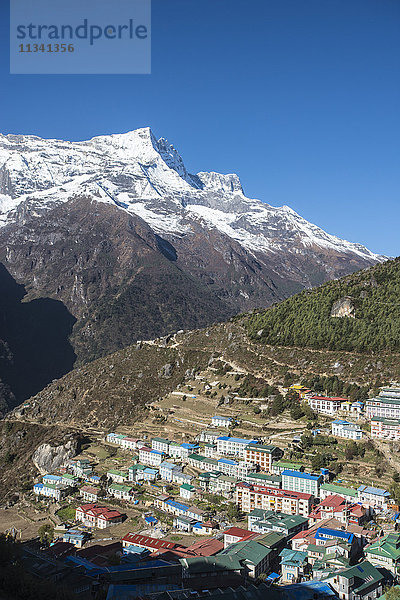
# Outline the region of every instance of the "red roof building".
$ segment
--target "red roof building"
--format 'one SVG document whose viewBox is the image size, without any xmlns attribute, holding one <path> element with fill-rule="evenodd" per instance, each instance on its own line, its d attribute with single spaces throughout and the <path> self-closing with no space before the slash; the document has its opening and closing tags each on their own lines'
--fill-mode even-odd
<svg viewBox="0 0 400 600">
<path fill-rule="evenodd" d="M 367 509 L 357 504 L 350 504 L 341 495 L 330 495 L 318 504 L 312 511 L 309 516 L 310 525 L 326 519 L 334 518 L 344 524 L 349 523 L 361 524 L 367 517 Z"/>
<path fill-rule="evenodd" d="M 252 485 L 248 483 L 239 483 L 236 487 L 236 502 L 242 511 L 248 513 L 257 508 L 264 510 L 272 510 L 283 513 L 308 517 L 312 507 L 313 496 L 311 494 L 257 485 Z"/>
<path fill-rule="evenodd" d="M 167 541 L 166 540 L 153 538 L 145 535 L 129 533 L 122 538 L 123 549 L 133 545 L 141 548 L 145 548 L 153 552 L 158 552 L 162 551 L 171 550 L 186 551 L 186 547 L 176 543 Z"/>
<path fill-rule="evenodd" d="M 118 511 L 109 509 L 110 508 L 99 506 L 93 502 L 89 504 L 81 505 L 76 510 L 76 520 L 81 522 L 88 527 L 97 527 L 102 529 L 121 522 L 124 520 L 125 516 Z"/>
<path fill-rule="evenodd" d="M 215 538 L 210 538 L 197 541 L 187 548 L 187 551 L 199 556 L 212 556 L 224 549 L 224 545 L 222 541 L 218 540 Z"/>
<path fill-rule="evenodd" d="M 224 548 L 226 548 L 230 545 L 239 542 L 244 541 L 248 541 L 255 538 L 259 536 L 259 534 L 252 532 L 248 530 L 236 527 L 232 527 L 223 532 L 224 540 Z"/>
</svg>

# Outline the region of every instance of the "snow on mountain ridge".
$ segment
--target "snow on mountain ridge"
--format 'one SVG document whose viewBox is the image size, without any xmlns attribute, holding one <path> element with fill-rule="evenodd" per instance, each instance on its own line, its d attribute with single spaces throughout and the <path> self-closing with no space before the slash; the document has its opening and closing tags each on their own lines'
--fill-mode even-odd
<svg viewBox="0 0 400 600">
<path fill-rule="evenodd" d="M 55 202 L 65 202 L 73 196 L 87 195 L 104 202 L 114 203 L 121 209 L 141 216 L 158 233 L 174 235 L 191 231 L 190 220 L 195 220 L 207 228 L 215 228 L 236 241 L 252 253 L 267 252 L 306 252 L 314 246 L 375 261 L 383 259 L 363 246 L 342 240 L 325 232 L 304 219 L 288 206 L 276 207 L 245 197 L 238 175 L 210 172 L 188 173 L 182 158 L 176 149 L 164 138 L 156 139 L 149 126 L 121 134 L 97 136 L 85 141 L 73 142 L 58 140 L 44 140 L 36 136 L 0 135 L 0 222 L 6 223 L 13 219 L 18 205 L 25 200 L 38 203 L 41 209 Z"/>
</svg>

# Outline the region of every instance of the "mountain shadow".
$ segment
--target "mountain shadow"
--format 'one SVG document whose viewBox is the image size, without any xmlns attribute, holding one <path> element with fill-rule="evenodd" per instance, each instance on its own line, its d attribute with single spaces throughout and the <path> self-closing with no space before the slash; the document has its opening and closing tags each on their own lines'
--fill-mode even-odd
<svg viewBox="0 0 400 600">
<path fill-rule="evenodd" d="M 1 262 L 0 265 L 0 383 L 10 392 L 2 404 L 10 406 L 19 404 L 42 389 L 53 380 L 61 377 L 72 369 L 76 358 L 74 350 L 69 341 L 69 337 L 76 319 L 68 310 L 62 302 L 48 298 L 40 298 L 27 302 L 23 302 L 26 291 L 24 286 L 17 283 Z"/>
</svg>

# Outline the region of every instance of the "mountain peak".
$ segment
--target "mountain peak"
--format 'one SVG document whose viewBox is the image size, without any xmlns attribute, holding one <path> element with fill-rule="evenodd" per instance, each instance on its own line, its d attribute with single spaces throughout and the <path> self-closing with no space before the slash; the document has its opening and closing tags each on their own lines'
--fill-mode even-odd
<svg viewBox="0 0 400 600">
<path fill-rule="evenodd" d="M 247 251 L 258 256 L 262 253 L 296 256 L 317 253 L 320 257 L 330 253 L 347 256 L 347 260 L 365 261 L 369 264 L 383 259 L 359 244 L 350 243 L 328 234 L 315 225 L 309 223 L 288 206 L 277 208 L 255 199 L 245 197 L 238 174 L 199 171 L 196 176 L 188 173 L 181 155 L 167 139 L 155 137 L 150 127 L 143 127 L 125 133 L 97 136 L 89 140 L 77 142 L 43 139 L 32 136 L 10 136 L 0 138 L 0 222 L 6 224 L 16 218 L 15 208 L 29 198 L 41 211 L 79 196 L 91 196 L 96 200 L 112 204 L 144 219 L 158 235 L 174 236 L 183 232 L 190 233 L 198 227 L 221 232 L 241 245 Z"/>
<path fill-rule="evenodd" d="M 233 173 L 234 174 L 223 174 L 216 172 L 200 172 L 196 175 L 201 181 L 205 190 L 206 189 L 217 191 L 221 191 L 231 193 L 236 193 L 243 194 L 243 189 L 238 175 Z"/>
</svg>

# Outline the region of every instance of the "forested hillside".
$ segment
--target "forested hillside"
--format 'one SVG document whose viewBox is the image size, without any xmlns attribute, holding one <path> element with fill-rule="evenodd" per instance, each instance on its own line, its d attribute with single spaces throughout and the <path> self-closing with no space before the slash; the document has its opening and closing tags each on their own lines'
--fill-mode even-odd
<svg viewBox="0 0 400 600">
<path fill-rule="evenodd" d="M 250 337 L 272 345 L 330 349 L 363 352 L 400 349 L 400 257 L 384 263 L 325 284 L 313 290 L 305 290 L 283 302 L 261 312 L 257 312 L 245 317 L 245 323 Z M 342 299 L 349 316 L 331 316 Z"/>
</svg>

